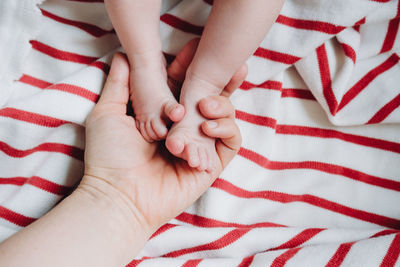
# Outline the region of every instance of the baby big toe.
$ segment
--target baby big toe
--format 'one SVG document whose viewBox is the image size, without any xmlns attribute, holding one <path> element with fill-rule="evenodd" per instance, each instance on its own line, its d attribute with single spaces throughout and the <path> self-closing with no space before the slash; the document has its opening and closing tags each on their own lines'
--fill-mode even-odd
<svg viewBox="0 0 400 267">
<path fill-rule="evenodd" d="M 167 102 L 164 107 L 164 112 L 165 114 L 171 121 L 176 122 L 180 121 L 184 116 L 185 111 L 183 106 L 175 101 L 176 100 L 171 100 Z"/>
<path fill-rule="evenodd" d="M 173 135 L 171 136 L 167 136 L 165 144 L 170 153 L 171 153 L 175 156 L 180 157 L 181 153 L 184 151 L 185 147 L 185 146 L 181 138 L 178 137 L 180 136 Z"/>
</svg>

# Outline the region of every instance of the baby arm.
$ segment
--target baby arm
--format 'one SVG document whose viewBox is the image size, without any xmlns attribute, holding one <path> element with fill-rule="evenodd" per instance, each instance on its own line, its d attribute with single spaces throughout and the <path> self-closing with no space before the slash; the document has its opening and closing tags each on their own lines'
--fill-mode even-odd
<svg viewBox="0 0 400 267">
<path fill-rule="evenodd" d="M 184 116 L 184 110 L 183 106 L 178 104 L 167 84 L 166 64 L 161 49 L 161 41 L 159 29 L 160 19 L 161 0 L 105 0 L 106 7 L 111 20 L 129 60 L 130 66 L 130 82 L 131 98 L 136 120 L 136 126 L 143 136 L 149 142 L 165 138 L 167 133 L 167 124 L 171 121 L 179 121 Z"/>
</svg>

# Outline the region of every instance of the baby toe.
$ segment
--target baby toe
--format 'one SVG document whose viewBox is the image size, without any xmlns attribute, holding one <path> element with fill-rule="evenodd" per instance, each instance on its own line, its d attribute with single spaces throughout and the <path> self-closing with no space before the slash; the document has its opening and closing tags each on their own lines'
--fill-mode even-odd
<svg viewBox="0 0 400 267">
<path fill-rule="evenodd" d="M 171 100 L 167 102 L 164 107 L 164 112 L 165 114 L 171 121 L 176 122 L 180 121 L 184 116 L 185 111 L 183 106 L 175 101 L 176 100 Z"/>
<path fill-rule="evenodd" d="M 172 135 L 173 136 L 168 135 L 166 139 L 166 140 L 165 144 L 170 153 L 178 157 L 180 157 L 180 155 L 185 149 L 185 145 L 181 138 L 178 137 L 180 136 Z"/>
<path fill-rule="evenodd" d="M 148 142 L 152 142 L 151 138 L 148 135 L 146 128 L 146 123 L 144 122 L 140 122 L 139 126 L 140 132 L 144 139 Z"/>
<path fill-rule="evenodd" d="M 199 167 L 200 163 L 199 155 L 197 147 L 194 145 L 190 144 L 188 145 L 187 145 L 185 150 L 186 152 L 186 158 L 189 166 L 193 168 L 195 168 Z"/>
<path fill-rule="evenodd" d="M 151 142 L 157 140 L 158 140 L 158 138 L 154 131 L 153 130 L 151 123 L 151 120 L 148 120 L 146 123 L 146 130 L 149 137 L 150 139 L 151 137 Z"/>
<path fill-rule="evenodd" d="M 151 121 L 151 126 L 153 130 L 157 137 L 156 141 L 157 140 L 165 139 L 166 136 L 168 131 L 164 122 L 160 119 L 154 119 L 152 120 Z"/>
<path fill-rule="evenodd" d="M 136 127 L 139 132 L 140 130 L 140 122 L 137 120 L 135 120 Z"/>
</svg>

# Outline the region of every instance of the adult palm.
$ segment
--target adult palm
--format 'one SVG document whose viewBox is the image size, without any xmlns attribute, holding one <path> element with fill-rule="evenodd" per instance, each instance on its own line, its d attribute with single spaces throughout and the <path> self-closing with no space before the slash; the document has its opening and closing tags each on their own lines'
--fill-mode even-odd
<svg viewBox="0 0 400 267">
<path fill-rule="evenodd" d="M 87 141 L 85 155 L 85 175 L 82 184 L 95 186 L 100 181 L 111 186 L 123 195 L 130 203 L 135 211 L 150 232 L 180 213 L 195 201 L 213 182 L 239 149 L 241 140 L 239 131 L 233 120 L 234 110 L 228 99 L 229 95 L 241 84 L 248 70 L 244 67 L 236 73 L 221 95 L 202 100 L 199 104 L 199 109 L 204 117 L 211 120 L 202 124 L 202 129 L 205 134 L 216 139 L 216 147 L 220 160 L 217 164 L 217 168 L 211 173 L 197 170 L 188 166 L 186 162 L 171 155 L 162 143 L 148 143 L 137 130 L 134 118 L 126 115 L 126 109 L 129 98 L 129 66 L 125 57 L 120 54 L 116 54 L 113 60 L 111 70 L 100 99 L 88 119 L 86 125 Z M 190 42 L 184 47 L 170 67 L 168 71 L 175 81 L 172 85 L 183 81 L 186 69 L 191 61 L 198 42 L 196 40 Z"/>
</svg>

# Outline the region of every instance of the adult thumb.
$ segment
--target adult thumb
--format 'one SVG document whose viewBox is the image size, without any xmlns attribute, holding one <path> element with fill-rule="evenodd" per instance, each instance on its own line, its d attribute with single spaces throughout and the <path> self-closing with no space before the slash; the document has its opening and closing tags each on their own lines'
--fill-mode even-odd
<svg viewBox="0 0 400 267">
<path fill-rule="evenodd" d="M 119 105 L 125 109 L 129 99 L 129 64 L 127 60 L 126 56 L 121 53 L 116 53 L 113 58 L 110 71 L 106 81 L 102 92 L 99 100 L 97 106 L 110 105 Z"/>
</svg>

